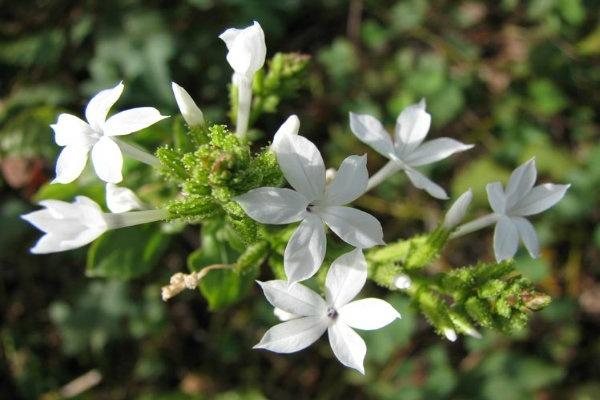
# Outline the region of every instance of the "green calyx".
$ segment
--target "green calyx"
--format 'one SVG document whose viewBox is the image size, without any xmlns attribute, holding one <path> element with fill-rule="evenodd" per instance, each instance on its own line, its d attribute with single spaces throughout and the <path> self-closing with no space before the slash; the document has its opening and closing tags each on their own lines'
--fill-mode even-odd
<svg viewBox="0 0 600 400">
<path fill-rule="evenodd" d="M 233 198 L 255 188 L 266 186 L 281 186 L 283 178 L 274 155 L 267 147 L 254 156 L 248 143 L 241 140 L 223 125 L 213 125 L 205 128 L 194 128 L 189 134 L 198 145 L 196 150 L 187 152 L 181 149 L 163 147 L 157 151 L 157 156 L 161 162 L 161 172 L 169 180 L 178 185 L 181 195 L 166 205 L 171 219 L 181 219 L 191 222 L 202 222 L 215 218 L 223 218 L 230 223 L 246 242 L 255 242 L 258 228 L 256 223 L 248 217 Z"/>
</svg>

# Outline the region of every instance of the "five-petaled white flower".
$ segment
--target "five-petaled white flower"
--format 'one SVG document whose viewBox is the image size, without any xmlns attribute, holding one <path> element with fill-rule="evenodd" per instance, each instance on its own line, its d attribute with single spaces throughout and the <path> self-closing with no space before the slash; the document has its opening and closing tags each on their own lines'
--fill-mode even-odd
<svg viewBox="0 0 600 400">
<path fill-rule="evenodd" d="M 138 209 L 143 209 L 144 207 L 140 199 L 136 196 L 134 192 L 128 188 L 118 186 L 112 183 L 107 183 L 105 188 L 106 200 L 106 204 L 109 210 L 114 213 L 120 213 Z"/>
<path fill-rule="evenodd" d="M 44 254 L 74 249 L 92 242 L 106 231 L 109 226 L 99 205 L 87 197 L 78 195 L 73 203 L 56 200 L 46 200 L 39 203 L 44 209 L 25 214 L 21 217 L 45 233 L 30 251 L 36 254 Z"/>
<path fill-rule="evenodd" d="M 325 300 L 315 292 L 299 283 L 289 288 L 287 282 L 282 280 L 274 280 L 266 282 L 259 282 L 268 301 L 275 307 L 286 312 L 285 318 L 292 318 L 269 329 L 254 348 L 265 349 L 280 353 L 292 353 L 303 349 L 311 345 L 327 331 L 331 347 L 338 360 L 344 365 L 355 369 L 364 374 L 363 362 L 366 352 L 366 346 L 362 338 L 352 329 L 371 330 L 382 328 L 401 316 L 389 303 L 380 299 L 368 298 L 350 302 L 361 290 L 367 280 L 367 268 L 366 261 L 360 249 L 356 249 L 341 256 L 333 262 L 326 277 L 325 288 L 326 293 Z"/>
<path fill-rule="evenodd" d="M 349 156 L 344 160 L 331 183 L 326 186 L 325 179 L 326 175 L 324 163 L 320 153 L 314 144 L 304 137 L 279 131 L 276 140 L 276 154 L 279 165 L 286 179 L 295 190 L 284 188 L 264 187 L 251 190 L 235 199 L 250 217 L 263 224 L 287 224 L 302 221 L 288 242 L 284 254 L 284 267 L 290 284 L 307 279 L 314 275 L 322 263 L 326 252 L 326 239 L 324 223 L 344 241 L 358 248 L 369 248 L 379 244 L 384 244 L 382 227 L 378 220 L 366 212 L 344 206 L 362 195 L 365 191 L 368 179 L 368 173 L 366 167 L 366 156 Z M 288 126 L 295 129 L 295 123 Z"/>
<path fill-rule="evenodd" d="M 225 42 L 228 50 L 227 60 L 235 73 L 233 78 L 234 84 L 239 84 L 242 79 L 251 82 L 254 74 L 264 65 L 266 54 L 266 47 L 264 33 L 259 23 L 255 21 L 252 25 L 243 29 L 229 28 L 218 37 Z"/>
<path fill-rule="evenodd" d="M 524 217 L 540 213 L 550 208 L 562 199 L 570 185 L 550 184 L 552 183 L 542 184 L 534 187 L 537 176 L 535 160 L 531 159 L 513 171 L 511 175 L 505 190 L 500 182 L 489 183 L 486 187 L 489 202 L 497 219 L 494 234 L 494 250 L 497 261 L 501 261 L 513 257 L 517 251 L 520 237 L 531 256 L 535 259 L 539 254 L 539 245 L 536 233 L 532 224 Z"/>
<path fill-rule="evenodd" d="M 350 128 L 356 137 L 390 160 L 387 166 L 377 175 L 373 176 L 369 189 L 391 174 L 399 170 L 404 170 L 413 185 L 428 192 L 432 196 L 441 199 L 447 199 L 448 197 L 444 189 L 417 171 L 415 167 L 426 165 L 446 158 L 452 154 L 470 149 L 474 145 L 467 145 L 453 139 L 443 137 L 423 142 L 429 130 L 431 122 L 431 116 L 425 110 L 425 102 L 423 99 L 420 103 L 412 105 L 403 110 L 398 117 L 396 122 L 394 143 L 379 121 L 371 115 L 350 113 Z"/>
<path fill-rule="evenodd" d="M 115 137 L 132 133 L 147 127 L 167 117 L 161 115 L 157 109 L 150 107 L 136 108 L 120 112 L 107 119 L 108 111 L 121 95 L 124 87 L 121 82 L 113 88 L 101 91 L 91 99 L 86 108 L 85 115 L 88 123 L 73 115 L 64 113 L 59 115 L 57 122 L 51 126 L 55 133 L 55 142 L 60 146 L 65 146 L 57 159 L 55 183 L 68 183 L 74 181 L 81 173 L 85 166 L 90 150 L 94 168 L 99 178 L 107 182 L 118 183 L 123 179 L 121 171 L 123 162 L 121 150 Z"/>
</svg>

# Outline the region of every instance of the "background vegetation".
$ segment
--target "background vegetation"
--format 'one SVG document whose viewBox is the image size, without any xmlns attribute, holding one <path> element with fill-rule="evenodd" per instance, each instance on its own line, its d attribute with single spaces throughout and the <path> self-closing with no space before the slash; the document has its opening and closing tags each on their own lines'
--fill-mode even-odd
<svg viewBox="0 0 600 400">
<path fill-rule="evenodd" d="M 13 1 L 3 1 L 0 19 L 0 322 L 0 397 L 56 399 L 74 392 L 66 384 L 83 375 L 89 383 L 100 377 L 99 383 L 83 393 L 80 398 L 145 399 L 379 398 L 384 399 L 600 399 L 600 268 L 600 148 L 598 130 L 600 119 L 600 6 L 595 0 L 405 1 L 350 0 L 195 0 Z M 533 261 L 520 251 L 517 268 L 553 297 L 552 305 L 535 316 L 527 329 L 511 336 L 483 331 L 483 339 L 463 338 L 452 344 L 437 336 L 399 292 L 388 296 L 405 317 L 381 331 L 364 335 L 368 343 L 366 377 L 340 367 L 323 340 L 300 354 L 284 356 L 250 350 L 275 317 L 256 287 L 242 302 L 212 313 L 199 293 L 186 293 L 165 304 L 160 299 L 160 286 L 175 272 L 185 270 L 185 257 L 199 245 L 198 229 L 193 227 L 171 238 L 146 229 L 129 232 L 154 244 L 149 254 L 135 248 L 129 260 L 102 257 L 101 247 L 86 259 L 85 249 L 43 257 L 26 253 L 39 233 L 17 218 L 43 197 L 71 198 L 76 192 L 102 199 L 103 188 L 91 175 L 59 189 L 48 185 L 57 151 L 49 126 L 62 110 L 78 114 L 92 94 L 123 79 L 127 90 L 117 106 L 152 105 L 169 115 L 178 115 L 170 88 L 171 79 L 188 89 L 211 120 L 226 121 L 228 68 L 224 45 L 216 36 L 228 26 L 247 26 L 254 18 L 264 26 L 270 57 L 277 51 L 300 51 L 312 56 L 306 87 L 298 97 L 281 105 L 280 112 L 262 117 L 254 124 L 265 143 L 288 113 L 300 115 L 302 133 L 320 144 L 332 166 L 349 153 L 369 153 L 369 168 L 373 173 L 384 161 L 351 136 L 346 115 L 350 110 L 374 113 L 390 127 L 401 108 L 426 96 L 433 119 L 432 136 L 449 136 L 477 145 L 474 150 L 438 164 L 427 172 L 456 196 L 470 186 L 475 193 L 472 216 L 486 211 L 485 182 L 506 178 L 511 169 L 535 154 L 542 180 L 574 184 L 560 205 L 534 221 L 544 247 L 542 258 Z M 358 203 L 382 219 L 389 240 L 433 228 L 447 206 L 412 188 L 400 175 Z M 491 230 L 453 242 L 430 269 L 442 270 L 484 259 L 491 260 Z M 160 133 L 177 130 L 178 117 L 134 136 L 151 149 L 166 140 Z M 147 181 L 147 172 L 129 164 L 128 184 L 150 202 L 156 191 Z M 113 268 L 130 280 L 103 278 Z"/>
</svg>

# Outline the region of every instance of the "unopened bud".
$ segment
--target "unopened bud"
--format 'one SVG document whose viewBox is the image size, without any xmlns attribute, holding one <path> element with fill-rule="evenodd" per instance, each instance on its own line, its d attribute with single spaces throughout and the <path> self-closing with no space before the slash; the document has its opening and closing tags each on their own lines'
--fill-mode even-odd
<svg viewBox="0 0 600 400">
<path fill-rule="evenodd" d="M 453 204 L 448 211 L 444 220 L 443 226 L 447 229 L 452 229 L 459 225 L 462 221 L 472 200 L 472 193 L 471 189 L 469 189 L 459 197 Z"/>
<path fill-rule="evenodd" d="M 202 111 L 199 108 L 186 90 L 177 84 L 173 82 L 172 85 L 172 89 L 178 106 L 183 117 L 187 124 L 191 127 L 197 126 L 204 125 L 204 119 Z"/>
<path fill-rule="evenodd" d="M 393 279 L 393 285 L 397 288 L 403 290 L 407 289 L 411 286 L 412 282 L 411 278 L 408 276 L 404 274 L 398 274 L 400 275 L 396 275 Z"/>
<path fill-rule="evenodd" d="M 457 340 L 457 335 L 455 330 L 451 328 L 444 328 L 443 331 L 444 336 L 450 341 L 453 342 Z"/>
</svg>

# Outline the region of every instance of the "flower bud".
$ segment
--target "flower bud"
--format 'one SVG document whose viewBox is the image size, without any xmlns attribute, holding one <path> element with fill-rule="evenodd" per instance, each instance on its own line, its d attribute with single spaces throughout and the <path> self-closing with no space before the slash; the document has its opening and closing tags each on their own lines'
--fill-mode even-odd
<svg viewBox="0 0 600 400">
<path fill-rule="evenodd" d="M 408 276 L 404 274 L 400 274 L 393 277 L 393 285 L 397 288 L 403 290 L 407 289 L 411 286 L 412 282 L 409 276 Z"/>
<path fill-rule="evenodd" d="M 172 89 L 178 106 L 183 117 L 187 124 L 191 127 L 197 126 L 204 125 L 204 119 L 202 111 L 199 108 L 186 90 L 174 82 L 172 82 Z"/>
<path fill-rule="evenodd" d="M 444 336 L 446 337 L 449 341 L 454 342 L 457 340 L 457 335 L 455 330 L 451 328 L 444 328 L 443 331 Z"/>
<path fill-rule="evenodd" d="M 461 195 L 453 204 L 450 208 L 445 217 L 443 225 L 446 229 L 452 229 L 459 225 L 463 219 L 472 200 L 472 192 L 470 188 L 466 192 Z"/>
<path fill-rule="evenodd" d="M 135 195 L 133 191 L 127 188 L 118 186 L 111 183 L 106 183 L 106 203 L 109 210 L 115 213 L 120 213 L 130 211 L 136 209 L 140 209 L 144 208 L 140 199 Z"/>
<path fill-rule="evenodd" d="M 266 54 L 266 47 L 264 33 L 259 23 L 255 21 L 252 26 L 242 29 L 238 29 L 232 28 L 228 29 L 219 36 L 225 43 L 228 49 L 227 60 L 235 72 L 234 83 L 236 79 L 246 79 L 251 81 L 253 75 L 264 65 Z"/>
</svg>

